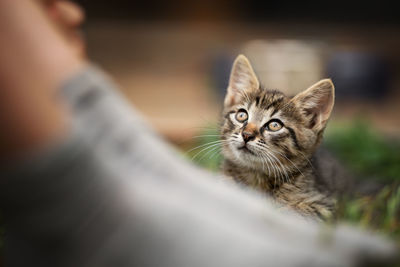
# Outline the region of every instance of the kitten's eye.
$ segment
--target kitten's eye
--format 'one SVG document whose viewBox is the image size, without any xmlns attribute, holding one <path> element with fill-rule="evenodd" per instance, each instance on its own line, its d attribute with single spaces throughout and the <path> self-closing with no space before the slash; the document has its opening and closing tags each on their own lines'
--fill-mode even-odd
<svg viewBox="0 0 400 267">
<path fill-rule="evenodd" d="M 246 121 L 248 119 L 248 115 L 246 111 L 244 109 L 240 109 L 236 114 L 235 118 L 236 118 L 237 121 L 242 122 Z"/>
<path fill-rule="evenodd" d="M 277 120 L 274 120 L 270 121 L 267 125 L 267 129 L 270 131 L 275 132 L 279 130 L 283 127 L 282 123 Z"/>
</svg>

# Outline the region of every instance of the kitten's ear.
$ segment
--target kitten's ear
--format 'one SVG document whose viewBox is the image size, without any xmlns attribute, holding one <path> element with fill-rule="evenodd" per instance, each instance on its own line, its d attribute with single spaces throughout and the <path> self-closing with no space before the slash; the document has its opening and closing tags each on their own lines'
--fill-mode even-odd
<svg viewBox="0 0 400 267">
<path fill-rule="evenodd" d="M 226 96 L 224 102 L 225 106 L 230 106 L 236 103 L 249 92 L 253 90 L 257 90 L 259 87 L 259 82 L 248 59 L 243 55 L 239 55 L 235 60 L 232 68 L 228 87 Z"/>
<path fill-rule="evenodd" d="M 323 130 L 329 118 L 334 105 L 334 85 L 330 79 L 325 79 L 316 83 L 306 90 L 296 95 L 292 100 L 292 101 L 301 111 L 309 123 L 309 128 L 318 131 Z"/>
</svg>

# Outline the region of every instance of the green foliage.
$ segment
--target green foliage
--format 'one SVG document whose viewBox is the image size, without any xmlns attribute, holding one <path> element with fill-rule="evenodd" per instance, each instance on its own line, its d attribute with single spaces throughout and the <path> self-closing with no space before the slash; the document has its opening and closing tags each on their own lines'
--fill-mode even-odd
<svg viewBox="0 0 400 267">
<path fill-rule="evenodd" d="M 368 196 L 352 199 L 342 199 L 339 204 L 337 215 L 338 219 L 343 220 L 362 226 L 362 227 L 374 229 L 385 233 L 392 237 L 396 238 L 400 243 L 400 187 L 387 186 L 383 189 L 375 196 Z"/>
<path fill-rule="evenodd" d="M 337 126 L 329 131 L 325 139 L 325 143 L 329 149 L 335 153 L 359 179 L 376 179 L 387 184 L 379 193 L 374 196 L 366 196 L 358 198 L 347 198 L 340 201 L 338 206 L 339 208 L 337 215 L 338 219 L 343 220 L 368 228 L 382 232 L 394 238 L 400 242 L 400 140 L 396 139 L 386 139 L 372 128 L 366 121 L 360 120 L 356 120 L 347 125 Z"/>
<path fill-rule="evenodd" d="M 355 120 L 349 127 L 338 126 L 329 131 L 325 139 L 325 144 L 355 172 L 359 175 L 364 175 L 368 177 L 373 177 L 381 179 L 383 181 L 389 181 L 400 180 L 400 140 L 386 140 L 371 128 L 367 122 L 362 120 Z"/>
</svg>

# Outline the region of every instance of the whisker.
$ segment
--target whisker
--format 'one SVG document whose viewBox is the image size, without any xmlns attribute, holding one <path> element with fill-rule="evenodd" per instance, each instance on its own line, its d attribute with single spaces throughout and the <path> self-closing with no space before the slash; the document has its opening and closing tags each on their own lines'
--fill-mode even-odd
<svg viewBox="0 0 400 267">
<path fill-rule="evenodd" d="M 288 174 L 289 173 L 286 166 L 274 155 L 267 150 L 271 150 L 271 148 L 265 144 L 259 142 L 259 146 L 264 148 L 269 149 L 264 151 L 266 155 L 270 158 L 271 162 L 272 165 L 276 168 L 279 173 L 279 180 L 280 180 L 285 178 L 288 183 L 291 180 Z M 275 162 L 275 164 L 272 163 Z"/>
<path fill-rule="evenodd" d="M 268 158 L 264 155 L 262 153 L 258 154 L 261 156 L 263 160 L 265 160 L 268 171 L 268 175 L 271 176 L 271 174 L 272 174 L 269 166 L 270 162 Z M 272 169 L 272 166 L 271 167 Z"/>
<path fill-rule="evenodd" d="M 272 171 L 273 169 L 274 175 L 274 182 L 276 186 L 276 178 L 278 177 L 280 181 L 280 177 L 281 175 L 278 168 L 277 167 L 274 163 L 270 156 L 269 156 L 267 152 L 265 155 L 264 155 L 266 159 L 271 166 Z"/>
<path fill-rule="evenodd" d="M 213 141 L 200 145 L 189 150 L 184 153 L 188 153 L 199 148 L 206 146 L 210 144 L 219 143 L 217 142 L 221 142 L 224 140 L 216 140 L 218 141 Z"/>
<path fill-rule="evenodd" d="M 191 160 L 193 161 L 200 153 L 204 151 L 214 147 L 217 146 L 218 146 L 224 143 L 222 140 L 221 142 L 212 144 L 202 149 L 193 156 Z"/>
<path fill-rule="evenodd" d="M 261 158 L 263 173 L 265 171 L 264 160 L 264 159 L 261 154 L 262 153 L 260 153 L 256 151 L 254 151 L 256 154 L 257 155 Z"/>
<path fill-rule="evenodd" d="M 219 148 L 221 148 L 219 146 L 215 146 L 215 147 L 209 150 L 202 155 L 198 160 L 200 162 L 205 156 Z"/>
<path fill-rule="evenodd" d="M 288 175 L 287 165 L 286 167 L 275 155 L 271 154 L 271 155 L 281 167 L 282 169 L 282 171 L 285 176 L 287 182 L 290 182 L 290 177 Z M 274 151 L 275 153 L 278 151 Z"/>
<path fill-rule="evenodd" d="M 285 170 L 283 169 L 283 165 L 281 163 L 274 155 L 270 154 L 271 160 L 272 160 L 277 163 L 273 165 L 277 166 L 276 167 L 279 173 L 279 177 L 278 177 L 280 181 L 284 182 L 285 180 L 283 179 L 287 178 L 287 176 Z M 280 166 L 282 167 L 279 167 Z"/>
<path fill-rule="evenodd" d="M 276 152 L 279 154 L 284 157 L 298 170 L 303 177 L 304 175 L 298 167 L 289 159 L 283 154 L 279 152 Z"/>
<path fill-rule="evenodd" d="M 217 125 L 205 126 L 199 126 L 187 127 L 181 130 L 184 131 L 193 132 L 193 130 L 206 130 L 219 131 L 220 126 L 216 124 Z"/>
<path fill-rule="evenodd" d="M 269 166 L 269 162 L 268 158 L 267 158 L 263 155 L 262 154 L 262 153 L 259 154 L 262 156 L 263 160 L 265 160 L 268 171 L 268 176 L 271 176 L 271 171 Z"/>
<path fill-rule="evenodd" d="M 275 160 L 280 167 L 281 165 L 282 176 L 286 176 L 281 178 L 285 178 L 286 182 L 289 182 L 290 180 L 290 178 L 288 176 L 287 170 L 285 165 L 279 160 L 280 159 L 274 156 L 276 155 L 271 155 Z"/>
<path fill-rule="evenodd" d="M 217 149 L 209 158 L 210 159 L 211 159 L 215 156 L 220 152 L 222 151 Z M 221 149 L 221 147 L 218 148 Z"/>
<path fill-rule="evenodd" d="M 217 134 L 206 134 L 204 135 L 200 135 L 192 136 L 191 139 L 197 138 L 208 137 L 221 137 L 221 135 Z"/>
</svg>

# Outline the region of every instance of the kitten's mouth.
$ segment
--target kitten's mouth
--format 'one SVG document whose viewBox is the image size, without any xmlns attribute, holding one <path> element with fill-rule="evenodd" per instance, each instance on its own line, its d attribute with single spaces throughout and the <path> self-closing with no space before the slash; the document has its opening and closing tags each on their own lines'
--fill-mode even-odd
<svg viewBox="0 0 400 267">
<path fill-rule="evenodd" d="M 244 145 L 243 146 L 238 148 L 238 150 L 240 150 L 244 152 L 244 153 L 248 153 L 252 155 L 255 155 L 254 152 L 253 152 L 248 148 L 246 144 Z"/>
</svg>

